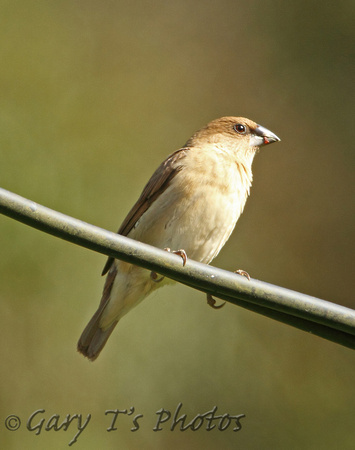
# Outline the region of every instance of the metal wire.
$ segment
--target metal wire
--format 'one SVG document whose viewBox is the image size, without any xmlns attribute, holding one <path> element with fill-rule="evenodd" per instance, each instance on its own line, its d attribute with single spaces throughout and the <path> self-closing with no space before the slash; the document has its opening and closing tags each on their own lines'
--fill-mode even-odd
<svg viewBox="0 0 355 450">
<path fill-rule="evenodd" d="M 254 279 L 248 280 L 242 276 L 188 259 L 186 265 L 182 267 L 182 262 L 180 257 L 140 242 L 116 234 L 55 211 L 1 188 L 0 189 L 0 213 L 45 232 L 90 249 L 145 268 L 234 304 L 297 328 L 314 334 L 355 350 L 355 310 L 350 309 L 336 304 Z"/>
</svg>

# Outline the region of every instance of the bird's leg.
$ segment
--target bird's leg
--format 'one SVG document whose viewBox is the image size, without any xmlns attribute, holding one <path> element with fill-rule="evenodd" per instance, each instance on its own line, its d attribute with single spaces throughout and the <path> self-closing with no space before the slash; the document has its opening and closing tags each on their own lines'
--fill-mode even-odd
<svg viewBox="0 0 355 450">
<path fill-rule="evenodd" d="M 224 306 L 226 302 L 224 302 L 220 305 L 216 306 L 216 301 L 212 296 L 211 294 L 206 294 L 207 296 L 207 301 L 208 305 L 212 307 L 214 309 L 219 309 L 223 307 Z M 250 277 L 248 273 L 246 271 L 239 269 L 234 272 L 242 276 L 245 276 L 250 282 Z"/>
<path fill-rule="evenodd" d="M 169 248 L 164 248 L 165 251 L 173 253 L 177 255 L 181 256 L 181 257 L 183 261 L 183 265 L 184 267 L 187 261 L 187 255 L 185 251 L 186 250 L 180 249 L 176 251 L 171 251 L 171 249 Z M 161 282 L 164 278 L 164 276 L 161 276 L 159 279 L 156 272 L 152 271 L 150 275 L 151 280 L 157 283 Z"/>
</svg>

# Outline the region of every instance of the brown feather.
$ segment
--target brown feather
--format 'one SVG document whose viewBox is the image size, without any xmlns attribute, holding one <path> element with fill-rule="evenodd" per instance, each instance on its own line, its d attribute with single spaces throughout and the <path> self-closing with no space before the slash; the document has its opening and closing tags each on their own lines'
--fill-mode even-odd
<svg viewBox="0 0 355 450">
<path fill-rule="evenodd" d="M 108 275 L 105 283 L 102 298 L 99 307 L 85 328 L 78 341 L 77 348 L 80 353 L 92 360 L 96 359 L 112 332 L 118 322 L 114 322 L 107 330 L 102 330 L 99 326 L 99 322 L 109 300 L 113 283 L 117 273 L 117 269 L 114 264 Z"/>
<path fill-rule="evenodd" d="M 180 163 L 186 155 L 188 148 L 182 148 L 173 153 L 158 167 L 144 188 L 139 198 L 127 215 L 117 233 L 124 236 L 127 236 L 147 209 L 168 187 L 174 177 L 184 167 Z M 112 266 L 114 259 L 113 257 L 109 257 L 102 272 L 102 276 L 106 274 Z"/>
</svg>

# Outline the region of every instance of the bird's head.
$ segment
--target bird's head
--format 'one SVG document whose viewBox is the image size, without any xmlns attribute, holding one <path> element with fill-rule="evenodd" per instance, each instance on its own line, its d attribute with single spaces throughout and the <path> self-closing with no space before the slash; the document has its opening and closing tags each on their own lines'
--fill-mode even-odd
<svg viewBox="0 0 355 450">
<path fill-rule="evenodd" d="M 186 144 L 187 147 L 192 147 L 206 145 L 213 145 L 226 150 L 231 150 L 238 153 L 243 152 L 247 154 L 256 152 L 260 146 L 266 145 L 281 140 L 274 133 L 249 119 L 241 117 L 227 116 L 212 121 L 193 135 Z"/>
</svg>

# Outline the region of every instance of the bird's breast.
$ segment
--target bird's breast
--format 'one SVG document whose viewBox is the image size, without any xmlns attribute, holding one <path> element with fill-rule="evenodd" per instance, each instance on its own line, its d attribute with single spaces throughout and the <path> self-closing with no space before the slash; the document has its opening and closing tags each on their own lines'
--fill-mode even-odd
<svg viewBox="0 0 355 450">
<path fill-rule="evenodd" d="M 216 256 L 229 237 L 244 207 L 248 195 L 251 182 L 244 167 L 237 164 L 233 159 L 218 152 L 206 155 L 192 152 L 187 157 L 182 168 L 172 180 L 170 185 L 155 201 L 143 215 L 132 232 L 129 236 L 139 240 L 161 248 L 169 247 L 174 250 L 183 248 L 189 258 L 203 262 L 208 263 Z"/>
</svg>

